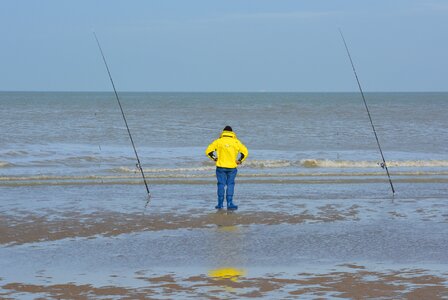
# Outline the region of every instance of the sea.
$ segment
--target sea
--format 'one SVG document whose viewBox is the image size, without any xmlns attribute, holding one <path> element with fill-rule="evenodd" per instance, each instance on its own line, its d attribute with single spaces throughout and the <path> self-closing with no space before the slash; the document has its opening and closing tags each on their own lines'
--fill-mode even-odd
<svg viewBox="0 0 448 300">
<path fill-rule="evenodd" d="M 256 298 L 279 299 L 341 299 L 441 299 L 448 296 L 448 92 L 424 92 L 364 93 L 377 138 L 360 94 L 355 92 L 339 93 L 218 93 L 118 92 L 129 133 L 114 92 L 0 92 L 0 298 L 17 299 L 85 299 L 251 299 Z M 238 211 L 216 210 L 216 183 L 214 163 L 206 155 L 205 150 L 227 125 L 231 126 L 239 139 L 250 150 L 247 159 L 238 169 L 234 200 L 239 207 Z M 148 197 L 129 134 L 132 138 L 150 193 Z"/>
<path fill-rule="evenodd" d="M 382 158 L 362 99 L 358 93 L 120 93 L 123 110 L 143 168 L 149 183 L 168 183 L 174 180 L 188 184 L 197 179 L 214 180 L 214 164 L 207 159 L 204 151 L 208 144 L 218 137 L 226 125 L 232 126 L 237 136 L 250 150 L 249 158 L 240 168 L 240 180 L 288 180 L 305 178 L 317 182 L 327 178 L 341 179 L 385 181 L 384 189 L 390 188 L 385 170 L 381 168 Z M 0 157 L 0 186 L 8 186 L 94 184 L 142 184 L 136 164 L 136 159 L 120 109 L 113 93 L 1 92 L 0 97 L 1 140 Z M 446 179 L 448 174 L 448 93 L 366 93 L 367 101 L 381 148 L 392 179 L 413 181 Z"/>
</svg>

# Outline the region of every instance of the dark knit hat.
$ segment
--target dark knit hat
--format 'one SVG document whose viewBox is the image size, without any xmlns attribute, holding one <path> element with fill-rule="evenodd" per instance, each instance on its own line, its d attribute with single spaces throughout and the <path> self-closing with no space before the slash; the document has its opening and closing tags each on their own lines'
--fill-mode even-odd
<svg viewBox="0 0 448 300">
<path fill-rule="evenodd" d="M 233 130 L 231 129 L 233 128 L 227 125 L 223 130 L 224 131 L 228 131 L 232 132 Z"/>
</svg>

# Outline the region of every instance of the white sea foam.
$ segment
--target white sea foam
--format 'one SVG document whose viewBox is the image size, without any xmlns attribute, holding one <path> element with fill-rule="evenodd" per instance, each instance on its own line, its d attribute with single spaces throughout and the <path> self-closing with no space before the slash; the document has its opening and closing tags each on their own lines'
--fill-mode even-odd
<svg viewBox="0 0 448 300">
<path fill-rule="evenodd" d="M 280 168 L 289 167 L 295 164 L 294 161 L 282 160 L 246 160 L 243 165 L 244 167 L 253 168 L 262 168 L 260 169 L 267 168 Z"/>
<path fill-rule="evenodd" d="M 357 168 L 381 168 L 381 162 L 377 161 L 366 161 L 344 160 L 309 159 L 305 159 L 301 160 L 248 160 L 240 167 L 250 169 L 277 169 L 294 167 L 311 168 L 338 168 L 342 169 Z M 391 161 L 387 162 L 387 167 L 392 168 L 402 167 L 409 168 L 417 168 L 430 167 L 443 168 L 448 167 L 448 160 L 409 160 L 405 161 Z M 145 173 L 174 173 L 181 174 L 179 173 L 201 172 L 212 171 L 216 168 L 212 165 L 206 166 L 197 166 L 181 168 L 144 168 Z M 121 167 L 110 170 L 115 173 L 139 173 L 138 168 Z"/>
<path fill-rule="evenodd" d="M 360 161 L 338 160 L 328 160 L 310 159 L 300 160 L 300 164 L 304 167 L 309 168 L 372 168 L 376 167 L 381 166 L 381 163 L 377 161 Z M 388 167 L 448 167 L 448 160 L 410 160 L 408 161 L 388 161 L 387 164 Z"/>
<path fill-rule="evenodd" d="M 216 168 L 213 166 L 206 166 L 202 167 L 180 168 L 143 168 L 144 173 L 170 173 L 195 172 L 208 171 L 212 171 Z M 140 172 L 137 168 L 119 167 L 111 170 L 112 172 L 117 173 L 138 173 Z"/>
<path fill-rule="evenodd" d="M 381 166 L 381 161 L 367 161 L 345 160 L 312 159 L 297 160 L 299 161 L 289 160 L 253 160 L 247 161 L 242 165 L 245 167 L 257 169 L 272 168 L 284 168 L 297 166 L 307 168 L 376 168 Z M 403 161 L 387 161 L 387 167 L 448 167 L 448 160 L 407 160 Z"/>
</svg>

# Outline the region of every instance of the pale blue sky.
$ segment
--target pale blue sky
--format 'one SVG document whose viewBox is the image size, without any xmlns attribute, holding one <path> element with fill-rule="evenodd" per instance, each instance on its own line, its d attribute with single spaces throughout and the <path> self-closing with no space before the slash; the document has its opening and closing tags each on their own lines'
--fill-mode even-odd
<svg viewBox="0 0 448 300">
<path fill-rule="evenodd" d="M 22 90 L 37 91 L 109 91 L 111 87 L 92 33 L 93 28 L 100 39 L 118 91 L 356 91 L 357 87 L 338 30 L 343 30 L 351 51 L 362 85 L 366 91 L 448 91 L 448 0 L 168 0 L 134 0 L 130 1 L 102 0 L 0 0 L 0 91 Z"/>
</svg>

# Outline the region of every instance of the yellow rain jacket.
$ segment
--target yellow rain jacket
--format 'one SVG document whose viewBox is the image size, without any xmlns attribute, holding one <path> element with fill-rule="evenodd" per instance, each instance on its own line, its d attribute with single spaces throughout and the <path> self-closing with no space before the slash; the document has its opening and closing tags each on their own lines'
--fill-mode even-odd
<svg viewBox="0 0 448 300">
<path fill-rule="evenodd" d="M 231 131 L 223 131 L 220 137 L 211 143 L 207 148 L 205 152 L 208 157 L 212 159 L 217 158 L 216 163 L 216 167 L 231 168 L 236 168 L 238 155 L 240 153 L 242 154 L 241 163 L 247 158 L 248 154 L 248 150 L 244 144 L 238 140 L 235 133 Z"/>
</svg>

